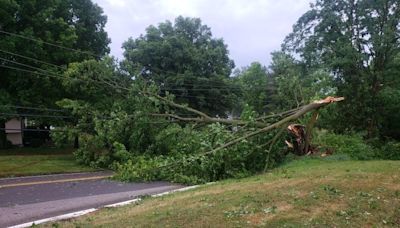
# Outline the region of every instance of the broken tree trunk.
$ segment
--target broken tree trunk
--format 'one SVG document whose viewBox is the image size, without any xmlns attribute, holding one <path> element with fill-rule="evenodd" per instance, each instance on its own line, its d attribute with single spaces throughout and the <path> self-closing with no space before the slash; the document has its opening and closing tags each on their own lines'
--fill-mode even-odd
<svg viewBox="0 0 400 228">
<path fill-rule="evenodd" d="M 312 132 L 312 130 L 318 118 L 319 114 L 318 109 L 316 109 L 313 113 L 309 122 L 306 128 L 305 142 L 304 149 L 305 150 L 303 150 L 305 154 L 309 154 L 310 152 L 310 144 Z"/>
<path fill-rule="evenodd" d="M 288 147 L 292 149 L 294 154 L 298 155 L 300 155 L 298 156 L 306 154 L 304 153 L 306 133 L 305 127 L 304 125 L 296 124 L 290 124 L 287 128 L 288 133 L 289 131 L 290 141 L 291 142 L 285 141 L 288 146 Z"/>
</svg>

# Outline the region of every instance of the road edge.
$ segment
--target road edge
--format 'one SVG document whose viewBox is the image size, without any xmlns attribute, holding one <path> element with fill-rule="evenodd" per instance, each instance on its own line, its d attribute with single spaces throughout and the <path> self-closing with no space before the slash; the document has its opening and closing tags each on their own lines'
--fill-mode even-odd
<svg viewBox="0 0 400 228">
<path fill-rule="evenodd" d="M 37 220 L 12 226 L 9 226 L 9 228 L 22 228 L 29 227 L 40 224 L 48 222 L 52 222 L 57 221 L 69 219 L 77 217 L 105 208 L 118 207 L 131 204 L 140 201 L 142 198 L 139 197 L 134 199 L 106 205 L 101 207 L 96 208 L 92 208 L 78 211 L 65 214 Z M 159 197 L 173 193 L 177 192 L 181 192 L 197 188 L 202 185 L 194 185 L 165 192 L 151 195 L 151 197 Z M 211 184 L 214 182 L 206 184 L 206 185 Z"/>
</svg>

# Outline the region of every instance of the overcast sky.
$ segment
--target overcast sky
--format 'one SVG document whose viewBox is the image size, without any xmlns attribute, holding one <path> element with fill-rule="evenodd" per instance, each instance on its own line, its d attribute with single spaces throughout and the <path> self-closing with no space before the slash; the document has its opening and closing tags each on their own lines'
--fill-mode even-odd
<svg viewBox="0 0 400 228">
<path fill-rule="evenodd" d="M 200 17 L 203 23 L 210 27 L 214 37 L 219 38 L 223 38 L 230 52 L 230 58 L 234 60 L 237 67 L 247 66 L 254 61 L 258 61 L 265 65 L 269 65 L 271 52 L 279 49 L 284 38 L 291 30 L 293 25 L 301 15 L 309 9 L 309 4 L 312 0 L 94 0 L 98 5 L 102 7 L 108 18 L 106 29 L 111 39 L 111 54 L 122 60 L 122 53 L 121 44 L 130 37 L 137 38 L 140 34 L 144 34 L 145 28 L 151 25 L 156 25 L 167 20 L 173 21 L 179 15 L 190 17 Z"/>
</svg>

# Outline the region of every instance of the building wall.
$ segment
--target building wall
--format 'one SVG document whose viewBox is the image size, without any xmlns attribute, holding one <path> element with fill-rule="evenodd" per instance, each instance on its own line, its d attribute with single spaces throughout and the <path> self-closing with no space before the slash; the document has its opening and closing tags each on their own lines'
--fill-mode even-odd
<svg viewBox="0 0 400 228">
<path fill-rule="evenodd" d="M 14 118 L 12 119 L 11 119 L 5 123 L 5 128 L 6 128 L 5 132 L 8 133 L 20 133 L 22 129 L 22 123 L 20 119 Z M 15 130 L 9 130 L 11 129 L 17 129 Z"/>
<path fill-rule="evenodd" d="M 7 139 L 8 140 L 14 145 L 22 145 L 23 143 L 23 130 L 22 132 L 23 124 L 20 118 L 13 118 L 6 122 L 5 125 L 6 130 L 5 131 Z"/>
<path fill-rule="evenodd" d="M 7 136 L 7 140 L 9 140 L 12 144 L 13 145 L 17 145 L 19 146 L 23 144 L 22 137 L 22 133 L 9 133 L 5 136 Z"/>
</svg>

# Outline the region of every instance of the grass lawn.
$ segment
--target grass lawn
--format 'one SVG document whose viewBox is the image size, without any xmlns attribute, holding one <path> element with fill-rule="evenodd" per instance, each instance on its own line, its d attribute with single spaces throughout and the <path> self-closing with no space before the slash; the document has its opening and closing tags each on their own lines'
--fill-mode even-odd
<svg viewBox="0 0 400 228">
<path fill-rule="evenodd" d="M 41 148 L 14 148 L 16 149 L 0 150 L 0 177 L 24 176 L 29 175 L 60 173 L 74 172 L 93 171 L 95 169 L 77 164 L 72 153 L 72 149 Z"/>
<path fill-rule="evenodd" d="M 202 186 L 196 189 L 185 192 L 176 193 L 157 198 L 146 198 L 136 205 L 130 205 L 118 208 L 105 209 L 74 219 L 57 223 L 44 224 L 45 227 L 400 227 L 400 161 L 339 161 L 307 159 L 292 162 L 275 169 L 269 173 L 243 179 L 222 181 L 215 184 Z"/>
</svg>

